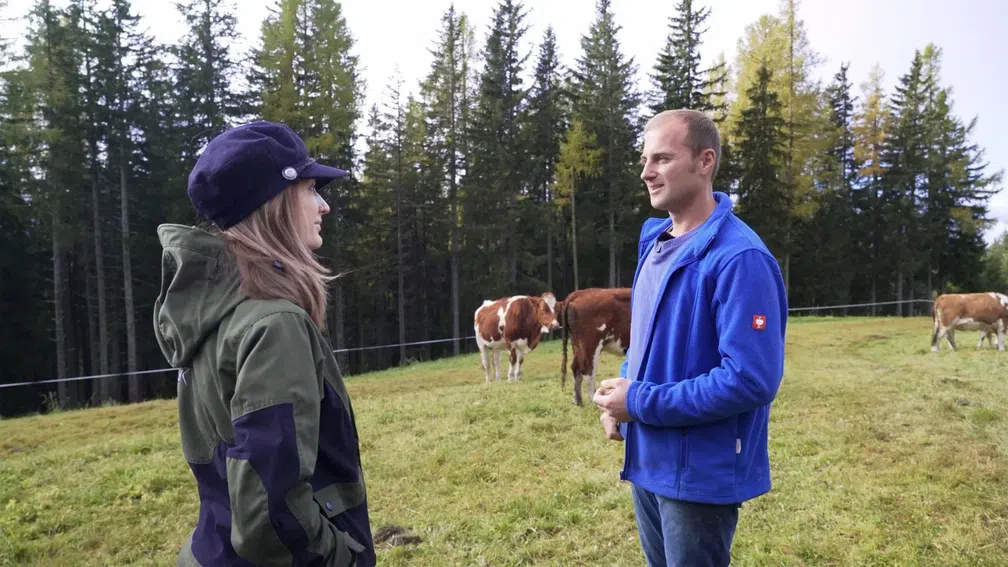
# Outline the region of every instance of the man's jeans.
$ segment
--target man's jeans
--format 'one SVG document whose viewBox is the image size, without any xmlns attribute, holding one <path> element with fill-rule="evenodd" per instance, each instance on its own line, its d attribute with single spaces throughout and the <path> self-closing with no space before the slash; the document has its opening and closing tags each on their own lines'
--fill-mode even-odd
<svg viewBox="0 0 1008 567">
<path fill-rule="evenodd" d="M 727 505 L 705 504 L 674 500 L 652 493 L 631 483 L 635 516 L 642 548 L 649 567 L 727 567 L 730 563 L 730 551 L 737 523 L 739 506 L 735 504 Z"/>
</svg>

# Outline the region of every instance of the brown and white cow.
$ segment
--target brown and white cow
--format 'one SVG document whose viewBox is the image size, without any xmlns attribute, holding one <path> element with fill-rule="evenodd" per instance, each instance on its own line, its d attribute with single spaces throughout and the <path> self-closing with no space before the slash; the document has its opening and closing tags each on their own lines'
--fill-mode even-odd
<svg viewBox="0 0 1008 567">
<path fill-rule="evenodd" d="M 567 365 L 567 340 L 571 341 L 573 353 L 571 368 L 574 379 L 573 403 L 582 407 L 581 387 L 583 378 L 587 377 L 587 394 L 590 398 L 595 392 L 595 374 L 603 351 L 624 357 L 630 344 L 630 288 L 587 288 L 572 292 L 558 306 L 561 330 L 563 355 L 561 366 L 562 388 L 565 388 Z"/>
<path fill-rule="evenodd" d="M 933 332 L 931 340 L 931 350 L 937 353 L 941 339 L 945 336 L 953 350 L 957 350 L 954 335 L 956 329 L 981 331 L 977 345 L 979 349 L 985 336 L 996 334 L 999 350 L 1004 351 L 1004 334 L 1008 327 L 1008 296 L 996 292 L 952 294 L 943 294 L 938 296 L 933 303 Z"/>
<path fill-rule="evenodd" d="M 539 296 L 519 295 L 492 300 L 487 300 L 474 312 L 474 326 L 476 341 L 479 348 L 486 381 L 490 383 L 490 358 L 493 357 L 494 379 L 499 381 L 500 353 L 505 350 L 510 351 L 508 377 L 508 382 L 521 379 L 521 367 L 526 355 L 535 349 L 543 335 L 559 327 L 555 310 L 556 299 L 553 293 L 547 292 Z"/>
</svg>

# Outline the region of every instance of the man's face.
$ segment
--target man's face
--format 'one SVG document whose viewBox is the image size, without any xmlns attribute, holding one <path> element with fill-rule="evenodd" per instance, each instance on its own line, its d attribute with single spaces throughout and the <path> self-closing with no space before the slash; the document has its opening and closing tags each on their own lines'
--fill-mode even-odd
<svg viewBox="0 0 1008 567">
<path fill-rule="evenodd" d="M 685 122 L 676 117 L 671 117 L 652 126 L 644 135 L 644 145 L 641 157 L 642 171 L 640 177 L 645 182 L 652 207 L 662 211 L 673 211 L 692 201 L 705 187 L 705 181 L 709 177 L 713 163 L 712 151 L 701 152 L 695 159 L 689 148 L 684 144 L 687 128 Z"/>
</svg>

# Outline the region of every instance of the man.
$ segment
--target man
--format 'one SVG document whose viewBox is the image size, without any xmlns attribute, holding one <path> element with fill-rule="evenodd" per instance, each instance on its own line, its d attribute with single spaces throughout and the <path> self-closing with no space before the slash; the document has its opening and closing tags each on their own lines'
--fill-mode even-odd
<svg viewBox="0 0 1008 567">
<path fill-rule="evenodd" d="M 711 188 L 720 160 L 720 138 L 715 124 L 702 112 L 680 110 L 661 112 L 645 125 L 641 178 L 645 181 L 652 207 L 670 216 L 646 220 L 642 228 L 632 294 L 630 347 L 619 378 L 604 380 L 592 398 L 602 411 L 601 420 L 608 438 L 625 441 L 625 462 L 619 478 L 631 482 L 635 515 L 642 548 L 649 566 L 727 567 L 741 503 L 771 490 L 767 444 L 769 405 L 776 395 L 783 373 L 787 299 L 778 263 L 755 232 L 732 213 L 730 197 Z"/>
</svg>

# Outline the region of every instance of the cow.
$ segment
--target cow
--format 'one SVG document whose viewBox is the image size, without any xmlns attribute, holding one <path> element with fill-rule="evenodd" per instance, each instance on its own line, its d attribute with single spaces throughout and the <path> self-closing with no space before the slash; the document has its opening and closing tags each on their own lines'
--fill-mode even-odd
<svg viewBox="0 0 1008 567">
<path fill-rule="evenodd" d="M 938 296 L 932 304 L 933 328 L 931 343 L 931 350 L 937 353 L 941 339 L 945 336 L 953 350 L 957 350 L 954 335 L 956 329 L 981 331 L 976 348 L 981 348 L 983 338 L 996 334 L 999 351 L 1005 350 L 1004 341 L 1004 334 L 1008 326 L 1008 296 L 995 292 L 981 292 L 962 294 L 943 294 Z"/>
<path fill-rule="evenodd" d="M 569 338 L 573 352 L 571 368 L 574 379 L 573 404 L 583 406 L 581 388 L 583 378 L 587 377 L 589 398 L 595 393 L 595 374 L 603 351 L 624 357 L 630 344 L 630 288 L 587 288 L 572 292 L 558 306 L 562 343 L 561 385 L 564 390 L 567 367 L 567 344 Z"/>
<path fill-rule="evenodd" d="M 518 295 L 491 300 L 486 300 L 474 311 L 474 327 L 476 342 L 480 351 L 486 382 L 490 383 L 490 358 L 493 357 L 494 380 L 499 381 L 499 367 L 501 351 L 509 351 L 508 383 L 521 379 L 521 367 L 525 357 L 537 347 L 542 335 L 559 328 L 555 308 L 557 303 L 554 293 L 546 292 L 539 296 Z"/>
</svg>

